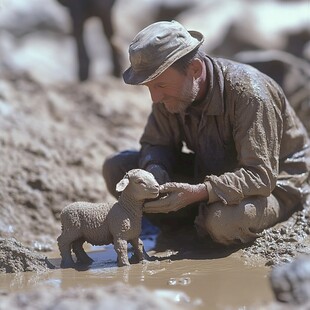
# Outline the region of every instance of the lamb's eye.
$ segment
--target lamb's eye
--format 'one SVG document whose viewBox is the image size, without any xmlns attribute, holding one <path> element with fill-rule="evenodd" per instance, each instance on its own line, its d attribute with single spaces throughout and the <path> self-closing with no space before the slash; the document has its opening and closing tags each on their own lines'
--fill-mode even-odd
<svg viewBox="0 0 310 310">
<path fill-rule="evenodd" d="M 138 179 L 136 183 L 139 184 L 144 184 L 145 186 L 145 182 L 143 180 L 139 179 L 139 181 Z"/>
</svg>

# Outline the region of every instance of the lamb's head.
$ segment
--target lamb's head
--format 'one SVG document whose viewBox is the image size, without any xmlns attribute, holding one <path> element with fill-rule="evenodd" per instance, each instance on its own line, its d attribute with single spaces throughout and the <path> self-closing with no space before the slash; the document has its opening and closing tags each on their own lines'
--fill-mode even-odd
<svg viewBox="0 0 310 310">
<path fill-rule="evenodd" d="M 132 169 L 126 173 L 124 177 L 116 186 L 116 190 L 119 192 L 126 190 L 126 192 L 130 192 L 130 195 L 134 197 L 137 200 L 153 199 L 159 196 L 159 185 L 155 178 L 151 173 L 141 169 Z"/>
</svg>

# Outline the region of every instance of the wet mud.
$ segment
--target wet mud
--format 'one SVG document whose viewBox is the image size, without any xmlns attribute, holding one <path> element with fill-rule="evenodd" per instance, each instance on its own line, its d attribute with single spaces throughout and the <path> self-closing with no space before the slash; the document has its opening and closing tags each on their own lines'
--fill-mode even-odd
<svg viewBox="0 0 310 310">
<path fill-rule="evenodd" d="M 142 286 L 159 298 L 166 300 L 181 307 L 197 309 L 221 309 L 246 307 L 259 304 L 263 301 L 273 301 L 273 294 L 269 286 L 268 273 L 270 269 L 262 264 L 254 266 L 246 263 L 242 260 L 240 251 L 229 251 L 222 249 L 215 250 L 206 249 L 196 250 L 192 247 L 185 249 L 178 256 L 178 251 L 171 249 L 159 252 L 154 250 L 154 240 L 144 240 L 146 250 L 150 256 L 157 260 L 123 267 L 117 267 L 116 254 L 112 246 L 95 247 L 89 246 L 85 249 L 94 261 L 91 266 L 79 265 L 74 268 L 60 269 L 60 257 L 57 249 L 47 254 L 49 262 L 54 265 L 55 269 L 40 273 L 32 272 L 13 274 L 0 274 L 0 290 L 4 293 L 21 292 L 42 287 L 56 288 L 65 291 L 76 287 L 85 289 L 94 288 L 102 288 L 106 289 L 112 285 L 122 283 L 133 288 Z"/>
</svg>

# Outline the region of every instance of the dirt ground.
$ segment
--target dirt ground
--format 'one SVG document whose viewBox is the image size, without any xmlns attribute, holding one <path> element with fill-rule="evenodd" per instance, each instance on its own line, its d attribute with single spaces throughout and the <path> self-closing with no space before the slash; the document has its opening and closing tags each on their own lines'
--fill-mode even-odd
<svg viewBox="0 0 310 310">
<path fill-rule="evenodd" d="M 301 255 L 310 253 L 310 200 L 287 221 L 263 232 L 254 243 L 241 249 L 219 249 L 196 238 L 191 231 L 182 232 L 168 239 L 154 238 L 154 229 L 143 237 L 149 254 L 156 257 L 158 261 L 143 265 L 134 265 L 131 269 L 117 268 L 113 249 L 109 247 L 88 249 L 96 260 L 91 268 L 83 270 L 60 270 L 59 265 L 59 255 L 55 239 L 60 233 L 59 214 L 65 205 L 73 201 L 109 201 L 113 199 L 108 193 L 101 174 L 102 161 L 108 156 L 120 150 L 138 148 L 138 142 L 151 107 L 149 95 L 146 88 L 125 85 L 122 81 L 109 75 L 109 56 L 100 62 L 99 55 L 107 50 L 93 47 L 94 63 L 93 77 L 84 83 L 76 82 L 73 45 L 68 28 L 68 17 L 65 10 L 48 1 L 49 10 L 44 10 L 33 0 L 33 15 L 42 18 L 32 19 L 32 23 L 24 18 L 22 22 L 29 24 L 9 26 L 11 19 L 4 15 L 4 4 L 0 1 L 0 54 L 0 262 L 0 309 L 112 309 L 116 303 L 126 305 L 126 309 L 163 309 L 167 308 L 230 309 L 285 309 L 284 305 L 275 303 L 268 278 L 273 266 L 292 261 Z M 279 31 L 271 28 L 259 47 L 250 42 L 251 36 L 231 28 L 228 32 L 224 22 L 220 32 L 224 40 L 222 46 L 210 37 L 213 48 L 209 53 L 217 53 L 259 66 L 263 71 L 274 65 L 277 70 L 270 73 L 284 88 L 295 109 L 310 133 L 310 92 L 308 84 L 309 78 L 309 33 L 298 24 L 291 32 L 296 33 L 294 46 L 300 48 L 293 52 L 287 35 L 286 40 L 273 41 L 272 52 L 267 54 L 260 50 L 268 40 Z M 179 14 L 179 19 L 194 25 L 192 17 L 201 18 L 201 26 L 205 25 L 198 5 L 207 6 L 205 1 L 196 1 L 198 6 Z M 131 10 L 121 15 L 122 10 L 118 7 L 117 29 L 125 29 L 117 40 L 127 43 L 130 27 L 121 27 L 121 16 L 132 19 Z M 237 20 L 238 29 L 242 29 L 240 20 L 232 16 L 233 6 L 222 0 L 223 20 Z M 134 30 L 145 23 L 141 16 L 137 16 Z M 219 13 L 215 6 L 210 6 L 208 12 Z M 28 12 L 22 5 L 18 12 Z M 149 16 L 151 11 L 144 0 Z M 272 5 L 278 5 L 281 1 L 275 1 Z M 124 55 L 128 51 L 124 45 Z M 241 34 L 237 41 L 236 33 Z M 251 53 L 243 52 L 252 49 Z"/>
</svg>

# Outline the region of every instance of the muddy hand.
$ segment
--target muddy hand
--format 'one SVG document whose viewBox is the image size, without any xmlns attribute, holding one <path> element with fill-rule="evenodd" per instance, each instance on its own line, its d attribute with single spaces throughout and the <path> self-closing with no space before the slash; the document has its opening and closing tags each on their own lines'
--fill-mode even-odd
<svg viewBox="0 0 310 310">
<path fill-rule="evenodd" d="M 192 203 L 197 201 L 200 191 L 205 191 L 205 186 L 202 184 L 192 185 L 185 183 L 181 183 L 171 182 L 160 186 L 160 194 L 166 194 L 163 198 L 153 201 L 145 202 L 143 211 L 147 213 L 167 213 L 181 209 Z"/>
</svg>

